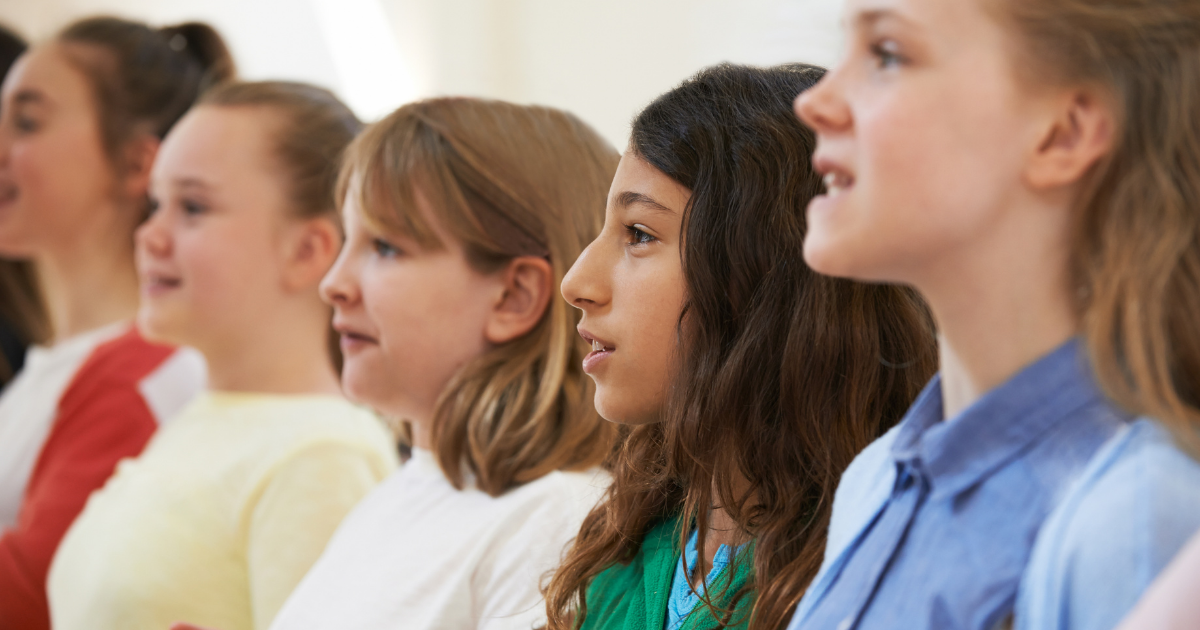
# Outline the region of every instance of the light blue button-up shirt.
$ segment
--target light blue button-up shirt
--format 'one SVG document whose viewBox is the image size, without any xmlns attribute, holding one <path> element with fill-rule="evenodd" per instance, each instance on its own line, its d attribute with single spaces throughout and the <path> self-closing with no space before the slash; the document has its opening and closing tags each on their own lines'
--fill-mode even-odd
<svg viewBox="0 0 1200 630">
<path fill-rule="evenodd" d="M 791 630 L 906 628 L 991 630 L 1018 611 L 1017 625 L 1034 630 L 1094 627 L 1074 625 L 1045 625 L 1040 619 L 1060 616 L 1061 610 L 1078 608 L 1064 598 L 1083 580 L 1121 580 L 1124 576 L 1071 576 L 1064 587 L 1057 564 L 1065 540 L 1073 547 L 1093 547 L 1091 538 L 1067 533 L 1041 538 L 1043 523 L 1077 523 L 1074 514 L 1061 513 L 1079 502 L 1076 495 L 1103 474 L 1096 462 L 1113 456 L 1113 445 L 1130 437 L 1131 422 L 1097 390 L 1080 343 L 1073 339 L 990 392 L 950 422 L 943 422 L 940 382 L 936 377 L 921 394 L 900 425 L 865 450 L 846 471 L 836 495 L 823 567 L 798 607 Z M 1174 454 L 1171 465 L 1184 471 L 1200 493 L 1200 468 L 1176 451 L 1158 430 L 1160 448 Z M 1200 504 L 1183 508 L 1169 504 L 1157 505 L 1156 512 L 1182 512 L 1177 529 L 1194 531 L 1200 523 Z M 1182 542 L 1167 541 L 1155 553 L 1168 557 Z M 1057 589 L 1053 595 L 1035 597 L 1053 582 Z M 1188 497 L 1170 492 L 1174 500 Z"/>
</svg>

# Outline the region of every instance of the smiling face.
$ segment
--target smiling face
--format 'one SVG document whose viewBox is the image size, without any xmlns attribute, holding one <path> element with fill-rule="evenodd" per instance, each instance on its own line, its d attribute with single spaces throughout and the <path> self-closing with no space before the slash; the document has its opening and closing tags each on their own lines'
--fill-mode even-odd
<svg viewBox="0 0 1200 630">
<path fill-rule="evenodd" d="M 166 138 L 154 167 L 151 183 L 152 215 L 136 232 L 136 261 L 143 294 L 137 322 L 147 336 L 174 343 L 192 345 L 209 355 L 252 334 L 250 323 L 271 322 L 275 298 L 283 295 L 281 238 L 291 223 L 285 181 L 273 158 L 268 113 L 254 108 L 201 106 L 184 117 Z"/>
<path fill-rule="evenodd" d="M 503 281 L 496 276 L 484 275 L 471 268 L 460 243 L 440 226 L 426 200 L 418 192 L 415 203 L 444 247 L 436 250 L 423 249 L 413 239 L 400 234 L 381 234 L 365 225 L 355 194 L 348 194 L 343 208 L 346 240 L 338 260 L 321 285 L 322 297 L 335 308 L 334 327 L 341 335 L 341 346 L 344 356 L 342 383 L 348 397 L 390 416 L 427 424 L 433 414 L 437 399 L 455 373 L 489 347 L 484 330 L 491 310 L 503 293 Z"/>
<path fill-rule="evenodd" d="M 686 294 L 681 261 L 681 220 L 691 192 L 631 152 L 622 157 L 609 193 L 603 229 L 598 237 L 586 248 L 562 281 L 563 298 L 584 313 L 578 331 L 594 348 L 584 361 L 584 369 L 596 383 L 595 409 L 607 420 L 627 424 L 646 424 L 660 421 L 676 351 L 676 331 Z"/>
<path fill-rule="evenodd" d="M 93 235 L 101 217 L 100 206 L 116 197 L 116 178 L 102 144 L 94 100 L 85 77 L 70 62 L 62 44 L 48 44 L 33 49 L 12 67 L 0 92 L 0 256 L 32 257 L 51 248 L 73 247 L 75 240 Z"/>
<path fill-rule="evenodd" d="M 1003 30 L 978 0 L 849 0 L 847 8 L 848 41 L 845 56 L 837 68 L 797 99 L 796 110 L 801 119 L 816 130 L 819 140 L 813 166 L 826 177 L 827 191 L 809 204 L 805 259 L 815 269 L 826 274 L 870 280 L 920 283 L 946 269 L 955 267 L 981 243 L 1002 232 L 1005 210 L 1023 202 L 1022 169 L 1030 151 L 1038 145 L 1045 120 L 1032 113 L 1039 101 L 1029 98 L 1016 77 Z"/>
</svg>

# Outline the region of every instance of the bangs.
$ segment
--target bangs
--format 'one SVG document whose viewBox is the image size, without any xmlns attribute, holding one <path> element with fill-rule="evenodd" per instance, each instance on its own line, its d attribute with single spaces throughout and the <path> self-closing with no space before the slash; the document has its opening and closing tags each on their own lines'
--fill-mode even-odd
<svg viewBox="0 0 1200 630">
<path fill-rule="evenodd" d="M 417 202 L 418 192 L 432 208 L 442 207 L 443 175 L 436 166 L 445 162 L 436 136 L 415 116 L 407 115 L 403 108 L 391 116 L 368 128 L 348 147 L 339 177 L 337 192 L 338 203 L 355 202 L 368 229 L 381 234 L 398 234 L 415 240 L 422 248 L 437 250 L 445 247 Z"/>
</svg>

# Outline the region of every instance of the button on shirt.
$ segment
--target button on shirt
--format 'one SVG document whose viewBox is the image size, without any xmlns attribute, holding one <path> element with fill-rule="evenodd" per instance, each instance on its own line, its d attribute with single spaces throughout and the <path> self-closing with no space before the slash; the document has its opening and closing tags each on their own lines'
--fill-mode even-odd
<svg viewBox="0 0 1200 630">
<path fill-rule="evenodd" d="M 1130 419 L 1099 393 L 1080 342 L 1071 340 L 985 395 L 951 421 L 944 422 L 940 379 L 936 377 L 923 391 L 900 424 L 861 454 L 843 477 L 835 502 L 824 566 L 803 599 L 789 628 L 793 630 L 913 628 L 990 630 L 1011 615 L 1021 577 L 1042 524 L 1100 447 Z"/>
</svg>

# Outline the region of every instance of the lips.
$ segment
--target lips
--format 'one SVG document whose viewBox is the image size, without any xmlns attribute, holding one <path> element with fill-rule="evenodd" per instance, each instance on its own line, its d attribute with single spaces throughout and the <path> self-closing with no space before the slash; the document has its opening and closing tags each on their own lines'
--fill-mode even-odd
<svg viewBox="0 0 1200 630">
<path fill-rule="evenodd" d="M 825 196 L 831 198 L 836 198 L 854 185 L 855 177 L 850 171 L 833 160 L 818 153 L 813 160 L 814 169 L 822 175 L 826 191 Z"/>
<path fill-rule="evenodd" d="M 181 278 L 175 276 L 157 273 L 151 273 L 149 274 L 144 274 L 142 282 L 142 291 L 144 295 L 154 297 L 179 288 L 182 284 Z"/>
<path fill-rule="evenodd" d="M 604 341 L 582 328 L 577 329 L 582 338 L 591 345 L 591 352 L 583 359 L 583 368 L 584 372 L 590 374 L 609 356 L 615 351 L 616 347 L 610 342 Z"/>
<path fill-rule="evenodd" d="M 18 199 L 19 192 L 16 186 L 10 181 L 4 180 L 0 180 L 0 206 L 5 206 L 10 204 Z"/>
<path fill-rule="evenodd" d="M 378 340 L 360 329 L 348 324 L 343 321 L 335 319 L 333 323 L 334 330 L 340 335 L 339 344 L 344 353 L 351 354 L 368 346 L 377 345 Z"/>
</svg>

